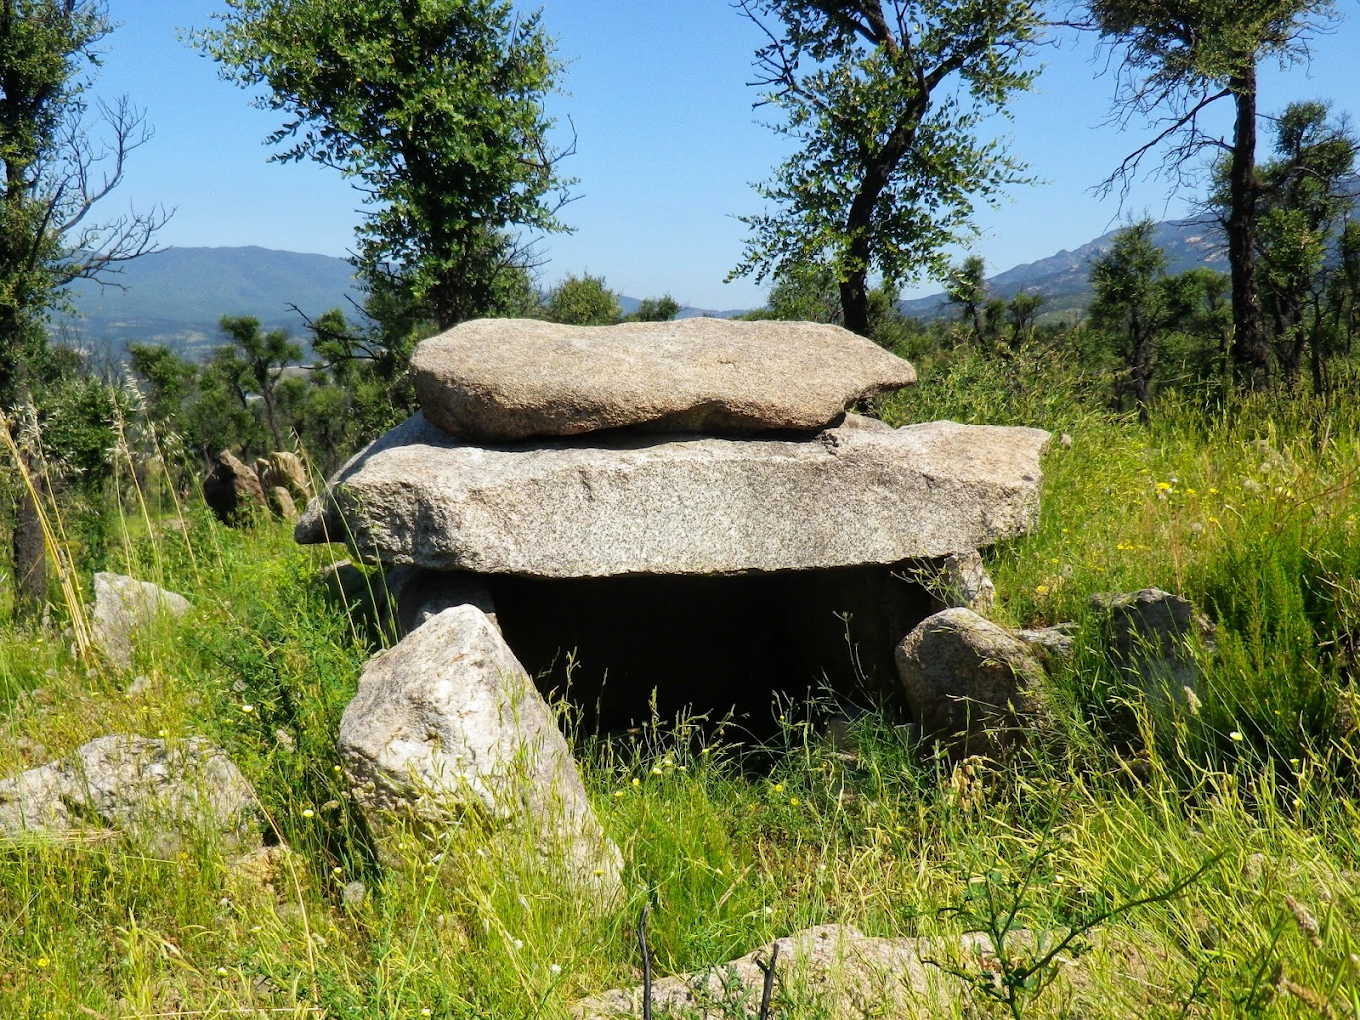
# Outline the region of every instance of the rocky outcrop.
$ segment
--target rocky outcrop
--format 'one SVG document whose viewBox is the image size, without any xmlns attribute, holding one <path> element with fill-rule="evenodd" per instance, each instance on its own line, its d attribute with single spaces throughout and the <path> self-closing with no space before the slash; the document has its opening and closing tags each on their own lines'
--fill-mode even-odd
<svg viewBox="0 0 1360 1020">
<path fill-rule="evenodd" d="M 258 474 L 243 463 L 227 449 L 217 455 L 213 469 L 203 483 L 204 498 L 212 512 L 222 523 L 232 525 L 241 523 L 253 514 L 267 511 L 267 501 Z"/>
<path fill-rule="evenodd" d="M 223 750 L 201 737 L 173 741 L 115 734 L 97 739 L 79 748 L 70 758 L 27 771 L 0 783 L 0 833 L 13 836 L 26 831 L 60 833 L 98 828 L 114 829 L 147 841 L 156 852 L 173 855 L 184 840 L 207 834 L 240 849 L 260 844 L 254 817 L 255 792 Z"/>
<path fill-rule="evenodd" d="M 259 477 L 262 488 L 267 492 L 276 488 L 283 488 L 295 502 L 304 504 L 312 498 L 312 486 L 300 458 L 290 451 L 275 451 L 256 461 L 256 472 Z"/>
<path fill-rule="evenodd" d="M 237 525 L 246 522 L 251 516 L 267 511 L 284 520 L 297 520 L 298 504 L 305 505 L 312 497 L 312 487 L 300 458 L 290 451 L 276 451 L 256 460 L 252 470 L 227 449 L 217 455 L 214 468 L 203 483 L 205 500 L 219 520 L 226 524 Z"/>
<path fill-rule="evenodd" d="M 420 344 L 412 357 L 412 376 L 421 408 L 429 422 L 461 438 L 497 442 L 536 436 L 573 435 L 631 425 L 669 432 L 713 433 L 821 429 L 857 400 L 915 382 L 913 366 L 867 340 L 837 326 L 810 323 L 750 322 L 694 317 L 674 322 L 624 324 L 605 328 L 562 325 L 535 320 L 489 319 L 469 321 Z"/>
<path fill-rule="evenodd" d="M 160 588 L 154 584 L 113 573 L 99 572 L 94 575 L 94 603 L 90 619 L 91 631 L 96 646 L 116 665 L 125 668 L 131 664 L 134 634 L 163 615 L 178 617 L 189 611 L 191 605 L 183 596 Z"/>
<path fill-rule="evenodd" d="M 953 754 L 997 756 L 1025 739 L 1026 731 L 1042 717 L 1041 690 L 1045 671 L 1016 636 L 967 609 L 955 608 L 933 615 L 914 628 L 897 648 L 896 661 L 903 688 L 923 736 L 944 744 Z"/>
<path fill-rule="evenodd" d="M 1039 459 L 1049 435 L 1037 429 L 970 426 L 937 422 L 884 431 L 854 427 L 831 428 L 803 440 L 597 436 L 589 442 L 546 441 L 508 448 L 463 444 L 417 415 L 351 460 L 297 525 L 298 542 L 322 542 L 344 535 L 362 558 L 438 569 L 548 577 L 580 577 L 637 574 L 706 574 L 815 569 L 943 556 L 1026 532 L 1038 512 Z"/>
<path fill-rule="evenodd" d="M 574 760 L 550 710 L 494 626 L 477 607 L 466 605 L 447 609 L 420 626 L 398 644 L 369 661 L 339 727 L 339 750 L 357 804 L 375 831 L 383 832 L 395 818 L 439 828 L 464 815 L 475 815 L 492 824 L 513 826 L 531 839 L 548 867 L 611 898 L 618 889 L 621 860 L 617 848 L 603 833 L 589 803 Z"/>
</svg>

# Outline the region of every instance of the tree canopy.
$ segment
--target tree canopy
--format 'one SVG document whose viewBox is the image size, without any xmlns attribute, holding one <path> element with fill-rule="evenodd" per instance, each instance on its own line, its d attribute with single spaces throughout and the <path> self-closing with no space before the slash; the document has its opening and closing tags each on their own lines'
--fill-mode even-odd
<svg viewBox="0 0 1360 1020">
<path fill-rule="evenodd" d="M 1039 29 L 1039 18 L 1030 0 L 741 0 L 736 6 L 764 29 L 770 41 L 755 53 L 761 101 L 784 115 L 775 128 L 799 146 L 756 191 L 774 208 L 742 219 L 751 230 L 743 258 L 730 276 L 791 277 L 803 266 L 825 262 L 834 268 L 846 327 L 863 334 L 869 330 L 869 276 L 876 273 L 892 288 L 927 271 L 945 274 L 945 248 L 968 231 L 974 202 L 1022 179 L 1023 167 L 998 144 L 977 137 L 982 120 L 1030 85 L 1035 73 L 1024 64 Z"/>
<path fill-rule="evenodd" d="M 621 321 L 622 312 L 617 293 L 608 288 L 604 276 L 593 276 L 588 273 L 578 276 L 570 273 L 549 292 L 543 304 L 542 316 L 553 322 L 576 325 L 610 325 Z"/>
<path fill-rule="evenodd" d="M 100 220 L 94 208 L 121 184 L 126 157 L 152 136 L 140 112 L 125 100 L 99 104 L 91 118 L 87 96 L 90 70 L 98 64 L 98 45 L 111 29 L 104 5 L 96 0 L 0 0 L 0 237 L 0 407 L 11 408 L 45 361 L 47 316 L 60 299 L 63 287 L 77 278 L 96 278 L 116 269 L 119 263 L 154 250 L 153 234 L 168 218 L 161 208 Z"/>
<path fill-rule="evenodd" d="M 360 228 L 356 263 L 367 279 L 398 277 L 414 299 L 427 302 L 440 328 L 497 310 L 506 298 L 523 290 L 519 280 L 532 261 L 529 235 L 566 229 L 557 216 L 571 182 L 558 175 L 558 161 L 567 153 L 553 148 L 543 98 L 555 88 L 560 69 L 538 14 L 518 16 L 509 0 L 229 0 L 215 27 L 194 34 L 197 45 L 222 64 L 221 76 L 245 88 L 267 87 L 259 106 L 284 113 L 285 123 L 269 137 L 278 161 L 315 160 L 357 180 L 370 210 Z"/>
<path fill-rule="evenodd" d="M 1223 219 L 1228 238 L 1235 334 L 1233 354 L 1239 364 L 1259 373 L 1267 369 L 1269 353 L 1257 278 L 1256 237 L 1258 182 L 1256 177 L 1257 67 L 1263 58 L 1296 59 L 1307 53 L 1302 43 L 1309 33 L 1336 16 L 1336 0 L 1104 0 L 1087 0 L 1092 26 L 1124 53 L 1115 102 L 1119 122 L 1135 115 L 1147 118 L 1154 133 L 1152 139 L 1132 152 L 1106 181 L 1106 189 L 1125 183 L 1138 171 L 1146 154 L 1169 144 L 1165 167 L 1177 184 L 1199 168 L 1195 162 L 1207 146 L 1227 153 L 1227 185 Z M 1201 125 L 1205 109 L 1224 99 L 1234 104 L 1232 135 L 1223 139 L 1206 132 Z"/>
</svg>

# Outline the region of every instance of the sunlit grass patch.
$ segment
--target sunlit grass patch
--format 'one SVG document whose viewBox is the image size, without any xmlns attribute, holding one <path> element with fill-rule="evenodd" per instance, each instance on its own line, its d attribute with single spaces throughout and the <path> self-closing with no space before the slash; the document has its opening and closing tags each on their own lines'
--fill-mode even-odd
<svg viewBox="0 0 1360 1020">
<path fill-rule="evenodd" d="M 1004 761 L 952 761 L 924 746 L 891 710 L 868 711 L 828 738 L 819 705 L 771 704 L 774 736 L 757 748 L 737 728 L 660 719 L 627 736 L 579 732 L 568 706 L 559 706 L 602 826 L 624 853 L 622 896 L 604 905 L 545 875 L 525 832 L 468 822 L 375 843 L 349 797 L 335 747 L 336 726 L 373 646 L 315 581 L 329 551 L 297 548 L 283 524 L 230 531 L 193 508 L 147 503 L 115 524 L 99 565 L 163 584 L 194 602 L 192 615 L 145 634 L 127 671 L 73 653 L 60 612 L 49 629 L 8 630 L 0 641 L 0 773 L 43 764 L 106 732 L 212 737 L 255 785 L 268 848 L 247 863 L 207 841 L 158 860 L 113 833 L 0 840 L 0 1016 L 564 1017 L 579 997 L 640 981 L 639 912 L 649 906 L 648 937 L 658 975 L 711 968 L 811 924 L 849 924 L 872 936 L 952 938 L 1007 911 L 1018 967 L 1035 939 L 1082 930 L 1066 986 L 1026 988 L 1022 1008 L 1033 1017 L 1356 1015 L 1360 912 L 1356 659 L 1360 620 L 1360 509 L 1355 488 L 1360 412 L 1252 397 L 1217 416 L 1166 405 L 1148 429 L 1104 410 L 1071 379 L 1051 388 L 1024 358 L 1009 380 L 995 365 L 973 364 L 888 413 L 1040 425 L 1071 438 L 1047 453 L 1041 519 L 1032 536 L 986 551 L 1004 624 L 1077 623 L 1077 655 L 1054 671 L 1058 735 Z M 1185 594 L 1218 625 L 1213 641 L 1189 649 L 1201 673 L 1195 695 L 1152 704 L 1111 662 L 1092 594 L 1151 586 Z M 776 999 L 779 1018 L 822 1016 L 818 989 L 789 969 Z M 950 1006 L 960 1018 L 998 1015 L 977 987 Z M 986 960 L 948 958 L 984 978 Z M 1089 919 L 1137 902 L 1089 929 Z"/>
</svg>

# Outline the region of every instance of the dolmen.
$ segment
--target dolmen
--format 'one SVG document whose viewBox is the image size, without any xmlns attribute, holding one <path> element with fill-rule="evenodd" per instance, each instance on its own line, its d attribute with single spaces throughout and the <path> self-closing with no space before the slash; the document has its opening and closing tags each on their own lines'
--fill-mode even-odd
<svg viewBox="0 0 1360 1020">
<path fill-rule="evenodd" d="M 515 319 L 469 321 L 418 345 L 411 367 L 421 410 L 346 463 L 296 525 L 298 542 L 346 542 L 359 560 L 383 566 L 421 604 L 400 607 L 408 626 L 452 605 L 471 603 L 488 610 L 532 674 L 574 661 L 580 702 L 595 706 L 594 682 L 660 694 L 663 707 L 715 706 L 704 694 L 750 691 L 768 704 L 767 678 L 896 682 L 892 650 L 933 605 L 925 578 L 946 559 L 1027 532 L 1037 520 L 1041 454 L 1050 437 L 1042 430 L 932 422 L 895 428 L 846 409 L 916 381 L 912 365 L 843 328 L 819 323 L 699 319 L 586 328 Z"/>
<path fill-rule="evenodd" d="M 931 587 L 946 561 L 1030 530 L 1038 514 L 1041 454 L 1050 436 L 1041 430 L 934 422 L 895 427 L 850 411 L 916 381 L 911 364 L 840 327 L 810 323 L 700 319 L 584 328 L 516 319 L 469 321 L 418 345 L 411 365 L 420 411 L 349 460 L 305 511 L 295 530 L 299 543 L 345 542 L 360 561 L 383 566 L 405 630 L 460 606 L 476 606 L 543 690 L 564 693 L 581 707 L 586 723 L 608 728 L 645 722 L 649 713 L 751 711 L 768 715 L 772 693 L 797 694 L 828 685 L 843 694 L 873 697 L 897 685 L 893 654 L 903 635 L 941 606 Z"/>
</svg>

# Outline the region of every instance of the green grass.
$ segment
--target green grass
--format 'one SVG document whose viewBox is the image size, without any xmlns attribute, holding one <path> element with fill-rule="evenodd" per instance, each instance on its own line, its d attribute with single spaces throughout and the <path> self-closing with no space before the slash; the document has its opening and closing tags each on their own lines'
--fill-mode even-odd
<svg viewBox="0 0 1360 1020">
<path fill-rule="evenodd" d="M 601 911 L 538 873 L 512 835 L 468 825 L 437 835 L 394 837 L 380 855 L 344 795 L 333 738 L 369 649 L 313 580 L 328 553 L 294 546 L 284 526 L 230 531 L 189 510 L 183 530 L 164 528 L 159 512 L 118 517 L 104 565 L 163 583 L 194 601 L 194 614 L 143 641 L 128 672 L 73 653 L 61 609 L 49 631 L 7 631 L 0 640 L 0 774 L 46 762 L 105 732 L 208 736 L 224 745 L 258 790 L 265 830 L 285 847 L 248 875 L 212 843 L 192 844 L 175 859 L 154 859 L 117 837 L 0 841 L 0 1017 L 559 1017 L 581 996 L 637 982 L 636 916 L 645 904 L 658 974 L 709 968 L 805 926 L 838 921 L 880 936 L 948 936 L 987 925 L 1063 935 L 1131 901 L 1154 900 L 1094 926 L 1077 980 L 1016 993 L 1021 1014 L 1040 1017 L 1360 1017 L 1360 814 L 1357 810 L 1356 654 L 1360 633 L 1360 410 L 1252 397 L 1217 415 L 1163 406 L 1150 432 L 1085 400 L 1078 382 L 1045 384 L 1040 366 L 958 358 L 884 412 L 894 422 L 938 417 L 1042 426 L 1072 437 L 1046 456 L 1042 520 L 1032 536 L 987 553 L 1007 624 L 1078 623 L 1079 655 L 1053 678 L 1064 739 L 1003 763 L 948 765 L 911 746 L 895 719 L 871 715 L 856 723 L 854 753 L 834 750 L 792 705 L 760 772 L 739 747 L 701 743 L 686 720 L 655 724 L 630 744 L 575 736 L 600 821 L 625 855 L 625 898 Z M 1150 708 L 1108 663 L 1090 595 L 1155 585 L 1188 595 L 1218 623 L 1217 651 L 1204 650 L 1198 704 Z M 794 981 L 780 993 L 777 1017 L 826 1016 L 816 985 Z M 959 985 L 949 1008 L 956 1017 L 1016 1015 L 984 992 Z M 1156 895 L 1203 870 L 1181 893 Z"/>
</svg>

